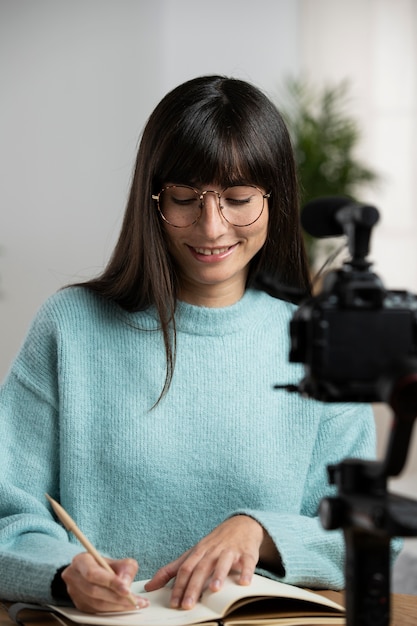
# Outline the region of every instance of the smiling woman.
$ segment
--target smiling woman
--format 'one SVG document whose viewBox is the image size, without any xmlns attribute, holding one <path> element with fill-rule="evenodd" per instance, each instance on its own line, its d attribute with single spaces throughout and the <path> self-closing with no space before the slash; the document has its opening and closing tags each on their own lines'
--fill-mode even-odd
<svg viewBox="0 0 417 626">
<path fill-rule="evenodd" d="M 324 532 L 317 517 L 320 499 L 330 494 L 325 467 L 347 457 L 372 458 L 375 444 L 372 410 L 358 405 L 327 405 L 273 391 L 275 381 L 295 382 L 301 375 L 300 366 L 288 363 L 289 323 L 296 307 L 252 287 L 259 271 L 289 287 L 309 293 L 309 274 L 300 232 L 294 159 L 289 136 L 279 112 L 262 92 L 244 81 L 209 75 L 182 84 L 164 98 L 151 115 L 143 133 L 122 228 L 114 253 L 102 275 L 84 284 L 70 286 L 51 297 L 40 310 L 0 392 L 0 563 L 0 598 L 49 602 L 72 601 L 79 609 L 92 612 L 131 609 L 129 587 L 140 566 L 140 579 L 150 578 L 146 590 L 157 589 L 172 580 L 171 607 L 193 608 L 204 587 L 217 592 L 231 570 L 238 572 L 238 584 L 249 585 L 255 570 L 301 586 L 343 588 L 343 535 Z M 110 572 L 98 565 L 57 523 L 43 493 L 59 501 L 100 552 L 110 555 Z"/>
<path fill-rule="evenodd" d="M 210 186 L 210 190 L 198 191 L 189 187 L 172 185 L 167 187 L 157 196 L 161 214 L 165 221 L 164 225 L 168 246 L 179 277 L 179 295 L 180 299 L 195 305 L 216 307 L 229 305 L 238 301 L 245 291 L 250 262 L 266 243 L 268 224 L 268 208 L 264 209 L 265 199 L 270 195 L 253 186 L 235 185 L 220 192 L 214 189 L 215 185 Z"/>
<path fill-rule="evenodd" d="M 175 357 L 175 309 L 178 298 L 208 306 L 224 306 L 238 300 L 259 272 L 267 273 L 283 285 L 309 291 L 310 279 L 299 222 L 297 186 L 294 157 L 288 131 L 279 111 L 261 91 L 244 81 L 217 76 L 198 77 L 179 86 L 165 96 L 152 113 L 145 127 L 138 152 L 131 191 L 119 240 L 109 264 L 102 276 L 88 283 L 89 288 L 117 302 L 128 311 L 142 310 L 151 304 L 156 307 L 162 330 L 167 358 L 167 372 L 163 393 L 168 389 Z M 258 209 L 262 195 L 262 208 L 257 218 L 251 214 L 246 228 L 226 228 L 235 221 L 224 206 L 226 189 L 229 195 L 228 208 L 232 205 L 230 189 L 251 187 L 249 197 Z M 178 212 L 172 218 L 172 207 L 191 200 L 195 207 L 192 221 L 189 212 L 177 223 Z M 220 250 L 220 254 L 208 264 L 207 257 Z M 191 227 L 177 233 L 178 226 L 187 226 L 191 219 Z"/>
</svg>

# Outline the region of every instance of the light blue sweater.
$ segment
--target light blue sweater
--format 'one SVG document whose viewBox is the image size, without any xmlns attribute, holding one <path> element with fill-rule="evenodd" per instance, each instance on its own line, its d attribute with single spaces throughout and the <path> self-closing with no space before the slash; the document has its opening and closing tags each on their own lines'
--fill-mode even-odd
<svg viewBox="0 0 417 626">
<path fill-rule="evenodd" d="M 140 562 L 139 578 L 151 577 L 160 566 L 177 557 L 229 516 L 242 512 L 256 518 L 274 539 L 285 567 L 285 582 L 314 587 L 342 588 L 344 543 L 339 531 L 324 532 L 316 515 L 320 499 L 331 491 L 327 483 L 326 465 L 351 456 L 373 458 L 375 453 L 374 420 L 369 406 L 340 404 L 327 405 L 273 389 L 275 383 L 297 382 L 303 374 L 301 366 L 288 363 L 289 339 L 288 326 L 294 307 L 258 291 L 249 291 L 232 307 L 213 309 L 178 303 L 177 359 L 172 384 L 167 395 L 151 410 L 161 391 L 165 375 L 165 352 L 154 311 L 130 314 L 83 288 L 69 288 L 51 297 L 40 310 L 2 388 L 0 406 L 0 598 L 51 601 L 50 584 L 56 570 L 83 549 L 54 519 L 44 495 L 48 493 L 59 501 L 100 551 L 115 558 L 134 557 Z"/>
</svg>

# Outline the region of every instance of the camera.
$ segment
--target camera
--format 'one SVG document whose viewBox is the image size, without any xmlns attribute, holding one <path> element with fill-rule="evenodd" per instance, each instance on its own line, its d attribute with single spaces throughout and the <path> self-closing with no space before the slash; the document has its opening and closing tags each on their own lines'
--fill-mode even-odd
<svg viewBox="0 0 417 626">
<path fill-rule="evenodd" d="M 315 200 L 305 206 L 301 216 L 302 226 L 313 236 L 336 236 L 343 233 L 347 236 L 351 257 L 340 269 L 329 272 L 324 278 L 321 293 L 301 303 L 290 324 L 291 349 L 289 357 L 290 361 L 304 364 L 306 374 L 296 389 L 303 395 L 327 402 L 389 402 L 392 379 L 417 357 L 417 297 L 406 291 L 390 291 L 385 289 L 379 277 L 370 270 L 370 263 L 366 260 L 372 228 L 379 218 L 379 213 L 375 207 L 353 203 L 346 198 L 332 197 Z"/>
<path fill-rule="evenodd" d="M 290 324 L 291 347 L 289 361 L 304 364 L 306 375 L 299 384 L 298 391 L 302 394 L 319 400 L 331 402 L 345 401 L 354 402 L 389 402 L 390 380 L 409 360 L 417 357 L 417 297 L 405 291 L 386 291 L 378 277 L 367 269 L 357 269 L 347 262 L 342 269 L 329 273 L 324 279 L 322 293 L 300 305 Z"/>
</svg>

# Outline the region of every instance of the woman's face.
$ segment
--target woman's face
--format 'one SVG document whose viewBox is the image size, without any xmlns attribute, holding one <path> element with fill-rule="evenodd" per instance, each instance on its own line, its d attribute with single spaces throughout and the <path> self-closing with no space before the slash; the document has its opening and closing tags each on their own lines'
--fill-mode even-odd
<svg viewBox="0 0 417 626">
<path fill-rule="evenodd" d="M 163 222 L 170 253 L 175 261 L 180 280 L 180 299 L 193 304 L 212 307 L 228 306 L 238 301 L 244 293 L 250 261 L 264 245 L 267 236 L 268 222 L 268 199 L 264 200 L 263 210 L 258 220 L 248 226 L 235 226 L 226 221 L 220 212 L 218 195 L 208 192 L 204 197 L 204 206 L 200 218 L 195 224 L 180 229 Z M 215 185 L 207 185 L 206 188 L 221 193 L 222 189 Z M 267 190 L 261 190 L 264 194 Z"/>
</svg>

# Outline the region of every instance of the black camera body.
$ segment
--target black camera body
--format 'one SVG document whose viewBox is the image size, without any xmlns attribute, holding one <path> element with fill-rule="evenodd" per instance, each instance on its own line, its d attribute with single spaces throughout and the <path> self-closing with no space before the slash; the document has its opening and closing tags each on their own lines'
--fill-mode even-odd
<svg viewBox="0 0 417 626">
<path fill-rule="evenodd" d="M 290 361 L 304 364 L 306 375 L 298 385 L 298 391 L 303 395 L 327 402 L 389 402 L 390 379 L 409 360 L 417 357 L 417 296 L 405 291 L 387 291 L 377 276 L 362 261 L 362 267 L 356 268 L 350 263 L 345 263 L 342 269 L 330 272 L 324 279 L 321 293 L 301 304 L 290 323 L 290 336 L 291 340 Z"/>
</svg>

